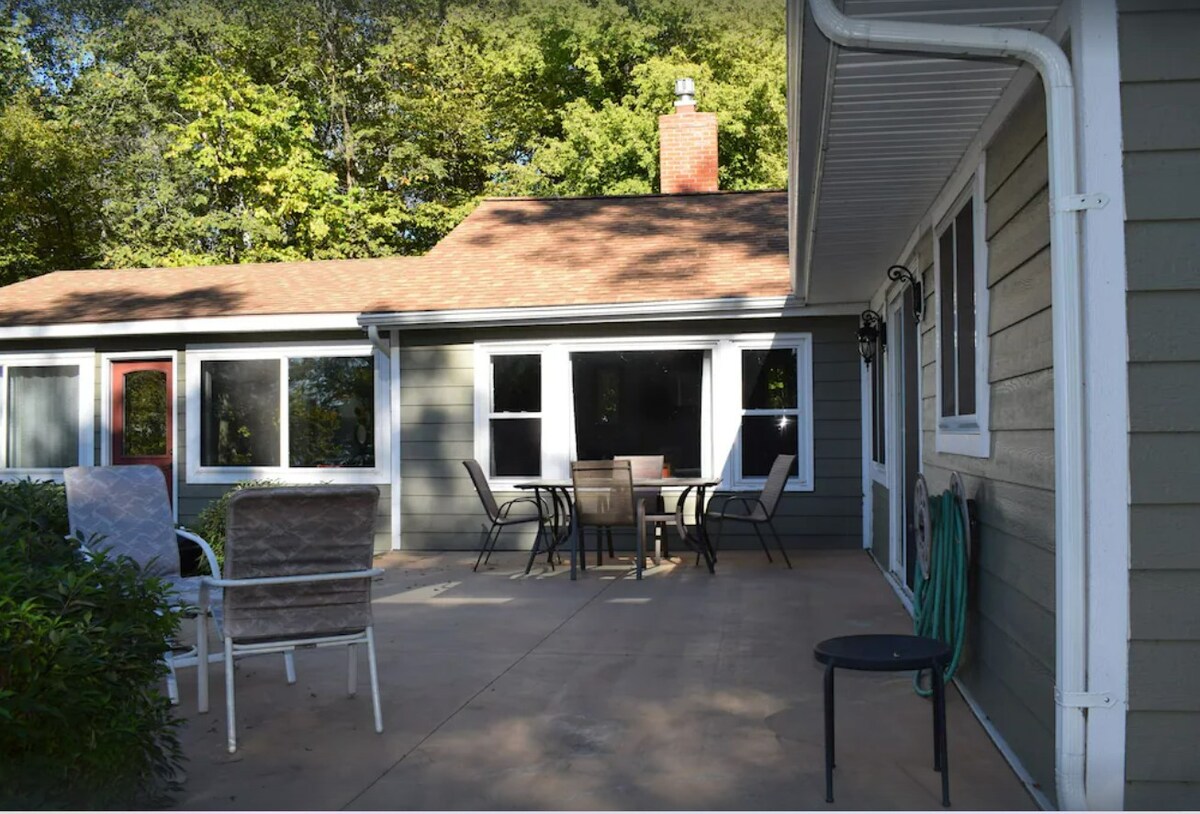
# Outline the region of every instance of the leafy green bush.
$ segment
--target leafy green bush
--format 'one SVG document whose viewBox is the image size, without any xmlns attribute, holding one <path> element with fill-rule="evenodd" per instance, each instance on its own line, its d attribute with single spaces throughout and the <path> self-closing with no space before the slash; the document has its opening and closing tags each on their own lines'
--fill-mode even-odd
<svg viewBox="0 0 1200 814">
<path fill-rule="evenodd" d="M 23 526 L 35 532 L 53 533 L 61 537 L 69 534 L 65 487 L 61 484 L 48 481 L 34 481 L 27 478 L 22 480 L 0 483 L 0 516 L 11 518 Z"/>
<path fill-rule="evenodd" d="M 66 518 L 61 485 L 25 482 L 0 486 L 0 807 L 103 808 L 161 804 L 178 785 L 175 779 L 182 759 L 177 733 L 179 722 L 162 692 L 165 669 L 161 658 L 180 621 L 178 612 L 168 610 L 165 582 L 144 576 L 132 561 L 98 555 L 85 560 L 74 543 L 65 539 Z"/>
<path fill-rule="evenodd" d="M 238 482 L 220 497 L 210 503 L 198 514 L 195 531 L 212 547 L 219 563 L 223 568 L 226 533 L 226 519 L 229 499 L 237 492 L 249 488 L 262 488 L 281 485 L 277 481 L 267 479 L 263 480 L 250 480 Z"/>
</svg>

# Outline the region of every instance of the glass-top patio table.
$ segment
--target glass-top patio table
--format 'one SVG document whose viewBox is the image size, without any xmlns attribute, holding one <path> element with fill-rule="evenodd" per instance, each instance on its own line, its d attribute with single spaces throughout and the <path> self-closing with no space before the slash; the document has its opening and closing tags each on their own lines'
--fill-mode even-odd
<svg viewBox="0 0 1200 814">
<path fill-rule="evenodd" d="M 663 478 L 633 478 L 633 489 L 681 489 L 676 508 L 677 525 L 687 546 L 703 556 L 710 573 L 715 573 L 716 553 L 707 531 L 705 516 L 707 490 L 720 484 L 720 478 L 702 478 L 667 477 Z M 548 494 L 552 516 L 548 518 L 552 528 L 552 540 L 549 547 L 551 557 L 560 544 L 570 540 L 570 580 L 576 580 L 577 561 L 586 568 L 579 556 L 581 536 L 574 510 L 573 485 L 570 479 L 538 478 L 516 483 L 517 489 L 534 491 L 539 499 L 543 490 Z M 686 500 L 694 489 L 696 493 L 694 508 L 694 523 L 690 528 L 683 522 Z M 531 565 L 537 553 L 535 549 L 530 558 Z"/>
</svg>

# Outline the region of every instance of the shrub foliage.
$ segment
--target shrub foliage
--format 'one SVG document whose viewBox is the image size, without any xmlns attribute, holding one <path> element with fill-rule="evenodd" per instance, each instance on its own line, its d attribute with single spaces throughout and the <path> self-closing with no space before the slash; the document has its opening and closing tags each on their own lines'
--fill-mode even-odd
<svg viewBox="0 0 1200 814">
<path fill-rule="evenodd" d="M 64 491 L 60 485 L 25 481 L 0 485 L 0 807 L 101 808 L 155 805 L 176 789 L 181 757 L 176 720 L 162 691 L 165 668 L 161 659 L 180 620 L 178 611 L 168 610 L 166 582 L 144 576 L 132 561 L 99 555 L 84 559 L 75 543 L 64 538 L 67 525 Z"/>
<path fill-rule="evenodd" d="M 195 531 L 212 547 L 219 563 L 223 568 L 226 533 L 226 519 L 229 500 L 236 492 L 249 488 L 262 488 L 282 485 L 276 481 L 265 478 L 265 480 L 250 480 L 238 482 L 220 497 L 210 503 L 198 514 Z"/>
</svg>

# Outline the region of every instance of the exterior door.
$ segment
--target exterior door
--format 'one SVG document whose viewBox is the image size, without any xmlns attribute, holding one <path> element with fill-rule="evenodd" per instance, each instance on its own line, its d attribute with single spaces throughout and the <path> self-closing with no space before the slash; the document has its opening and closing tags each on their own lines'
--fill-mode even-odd
<svg viewBox="0 0 1200 814">
<path fill-rule="evenodd" d="M 172 489 L 173 431 L 172 400 L 174 396 L 172 362 L 168 360 L 122 361 L 112 363 L 111 417 L 111 462 L 115 465 L 148 464 L 159 468 L 163 471 L 169 495 Z"/>
</svg>

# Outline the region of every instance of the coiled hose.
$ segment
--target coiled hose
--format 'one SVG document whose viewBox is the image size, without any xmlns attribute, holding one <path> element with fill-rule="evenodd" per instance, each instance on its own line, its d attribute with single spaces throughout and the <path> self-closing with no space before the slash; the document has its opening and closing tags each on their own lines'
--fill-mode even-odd
<svg viewBox="0 0 1200 814">
<path fill-rule="evenodd" d="M 933 533 L 929 577 L 925 577 L 922 568 L 917 567 L 914 597 L 914 631 L 916 635 L 937 639 L 951 646 L 952 656 L 945 668 L 944 679 L 948 684 L 959 666 L 966 634 L 968 573 L 967 560 L 967 521 L 953 492 L 946 489 L 939 498 L 929 502 Z M 914 688 L 921 697 L 930 697 L 932 690 L 923 686 L 920 671 L 914 677 Z"/>
</svg>

